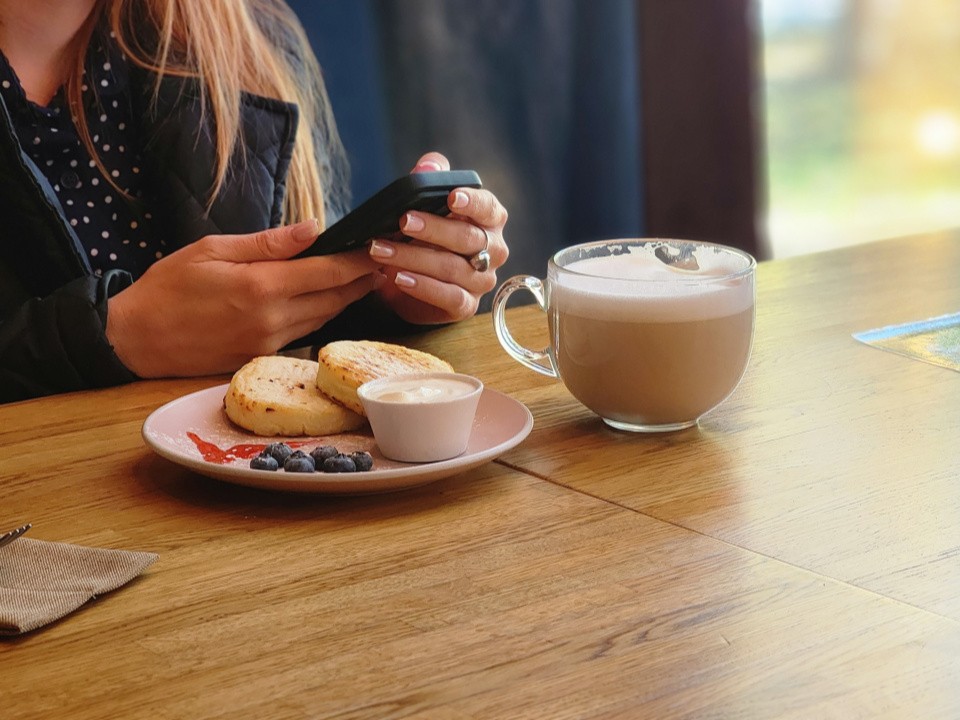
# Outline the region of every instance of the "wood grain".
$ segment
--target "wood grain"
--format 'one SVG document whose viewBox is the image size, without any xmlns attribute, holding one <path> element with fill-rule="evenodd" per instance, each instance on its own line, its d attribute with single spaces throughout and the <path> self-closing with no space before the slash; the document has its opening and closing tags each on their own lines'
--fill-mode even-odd
<svg viewBox="0 0 960 720">
<path fill-rule="evenodd" d="M 226 486 L 179 471 L 130 443 L 97 462 L 88 455 L 67 474 L 48 474 L 40 456 L 28 459 L 15 508 L 30 506 L 37 537 L 102 546 L 150 549 L 161 554 L 158 563 L 133 584 L 100 599 L 58 624 L 0 646 L 4 717 L 136 718 L 499 717 L 735 716 L 755 713 L 808 718 L 839 707 L 880 718 L 906 706 L 932 717 L 960 712 L 955 694 L 925 691 L 959 682 L 960 627 L 955 623 L 496 465 L 408 493 L 354 499 L 283 496 Z"/>
<path fill-rule="evenodd" d="M 561 388 L 518 366 L 504 383 L 531 408 L 537 422 L 531 438 L 507 458 L 517 468 L 728 542 L 960 620 L 960 409 L 960 375 L 946 369 L 871 348 L 852 339 L 853 332 L 945 314 L 960 309 L 960 235 L 942 233 L 760 264 L 758 275 L 758 313 L 753 356 L 744 380 L 728 401 L 702 421 L 699 429 L 662 436 L 635 436 L 608 429 Z M 511 326 L 529 334 L 544 321 L 535 308 L 522 308 L 511 316 Z M 532 387 L 523 390 L 516 372 L 524 372 Z"/>
<path fill-rule="evenodd" d="M 157 552 L 161 559 L 137 580 L 39 632 L 0 642 L 0 717 L 21 718 L 665 718 L 960 717 L 960 621 L 957 616 L 956 450 L 951 445 L 960 381 L 954 373 L 855 344 L 849 332 L 947 311 L 959 296 L 933 258 L 958 266 L 951 239 L 932 237 L 761 266 L 759 323 L 753 364 L 738 392 L 696 431 L 648 438 L 613 432 L 576 404 L 559 384 L 518 366 L 498 349 L 488 315 L 409 340 L 528 403 L 537 424 L 529 439 L 495 463 L 409 492 L 354 498 L 269 493 L 207 480 L 151 454 L 139 436 L 148 412 L 185 393 L 222 382 L 223 378 L 157 381 L 0 407 L 0 527 L 30 519 L 35 538 Z M 538 309 L 510 310 L 519 334 L 532 344 L 545 335 Z M 902 287 L 894 300 L 878 277 L 901 264 Z M 853 287 L 832 290 L 832 279 L 847 274 Z"/>
</svg>

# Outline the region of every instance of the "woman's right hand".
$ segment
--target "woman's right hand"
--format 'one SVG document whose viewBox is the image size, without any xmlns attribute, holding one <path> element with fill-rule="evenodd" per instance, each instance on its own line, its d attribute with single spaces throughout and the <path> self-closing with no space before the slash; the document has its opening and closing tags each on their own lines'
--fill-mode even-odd
<svg viewBox="0 0 960 720">
<path fill-rule="evenodd" d="M 321 327 L 350 304 L 372 291 L 384 280 L 377 264 L 364 249 L 332 256 L 291 259 L 310 245 L 319 232 L 319 224 L 315 220 L 247 235 L 207 236 L 155 262 L 139 280 L 109 300 L 106 334 L 118 357 L 131 371 L 143 378 L 204 375 L 231 372 L 256 355 L 272 354 L 290 342 Z"/>
</svg>

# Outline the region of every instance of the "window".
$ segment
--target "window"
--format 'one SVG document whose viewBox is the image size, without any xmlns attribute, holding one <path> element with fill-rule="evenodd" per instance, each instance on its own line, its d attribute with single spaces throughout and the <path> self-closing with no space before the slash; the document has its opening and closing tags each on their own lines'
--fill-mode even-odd
<svg viewBox="0 0 960 720">
<path fill-rule="evenodd" d="M 960 226 L 960 0 L 760 0 L 762 25 L 769 240 L 775 258 L 894 236 Z"/>
</svg>

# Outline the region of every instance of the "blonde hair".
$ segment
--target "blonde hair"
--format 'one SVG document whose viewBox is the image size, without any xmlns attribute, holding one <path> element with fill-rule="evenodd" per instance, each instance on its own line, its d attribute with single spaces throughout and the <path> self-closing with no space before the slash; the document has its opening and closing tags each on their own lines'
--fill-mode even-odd
<svg viewBox="0 0 960 720">
<path fill-rule="evenodd" d="M 156 75 L 155 98 L 164 76 L 197 79 L 203 112 L 211 114 L 215 135 L 216 162 L 214 183 L 208 198 L 208 209 L 227 178 L 240 137 L 240 97 L 244 91 L 297 104 L 301 112 L 286 187 L 284 223 L 317 217 L 325 225 L 325 203 L 339 210 L 346 192 L 342 152 L 319 67 L 300 22 L 283 0 L 100 0 L 77 41 L 75 66 L 65 87 L 81 139 L 106 178 L 110 180 L 94 147 L 82 104 L 84 59 L 95 28 L 104 18 L 118 46 L 130 61 Z"/>
</svg>

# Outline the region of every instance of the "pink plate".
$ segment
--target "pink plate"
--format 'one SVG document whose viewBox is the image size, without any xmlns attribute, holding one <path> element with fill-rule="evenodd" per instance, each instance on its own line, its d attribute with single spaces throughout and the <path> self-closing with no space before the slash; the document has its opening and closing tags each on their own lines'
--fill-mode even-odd
<svg viewBox="0 0 960 720">
<path fill-rule="evenodd" d="M 532 414 L 523 404 L 502 393 L 486 388 L 482 394 L 468 445 L 464 453 L 453 459 L 432 463 L 408 464 L 391 461 L 381 456 L 369 431 L 322 437 L 300 438 L 265 438 L 243 431 L 230 422 L 223 411 L 223 399 L 228 386 L 224 384 L 181 397 L 157 409 L 143 422 L 142 435 L 147 445 L 160 456 L 206 476 L 231 483 L 265 489 L 328 494 L 358 494 L 387 492 L 429 483 L 485 464 L 516 446 L 526 438 L 533 426 Z M 372 471 L 342 474 L 316 472 L 312 474 L 262 471 L 249 468 L 249 458 L 267 443 L 282 440 L 308 451 L 318 445 L 335 445 L 343 452 L 366 450 L 375 457 Z"/>
</svg>

